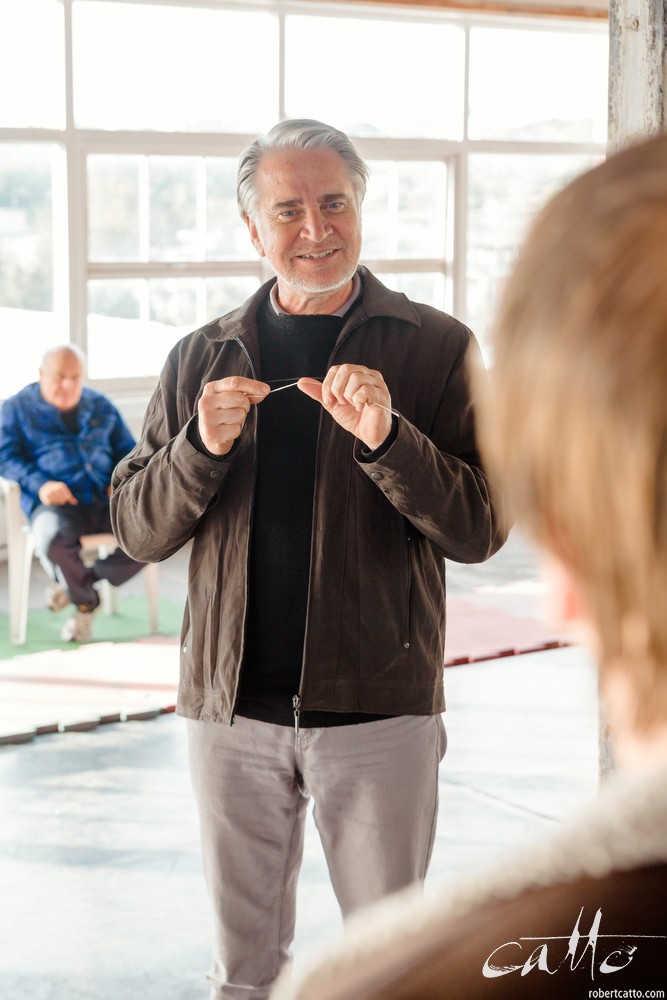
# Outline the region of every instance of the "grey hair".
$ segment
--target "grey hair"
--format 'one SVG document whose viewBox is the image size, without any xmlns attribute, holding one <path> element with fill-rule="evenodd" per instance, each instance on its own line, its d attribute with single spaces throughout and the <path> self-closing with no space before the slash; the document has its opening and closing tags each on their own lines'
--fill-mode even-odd
<svg viewBox="0 0 667 1000">
<path fill-rule="evenodd" d="M 346 134 L 320 121 L 309 119 L 292 119 L 280 122 L 265 135 L 258 136 L 241 155 L 237 175 L 237 200 L 241 218 L 252 217 L 256 207 L 257 196 L 256 185 L 256 172 L 262 157 L 267 154 L 285 150 L 310 151 L 320 149 L 330 149 L 338 153 L 345 162 L 359 207 L 366 193 L 368 169 L 365 163 Z"/>
</svg>

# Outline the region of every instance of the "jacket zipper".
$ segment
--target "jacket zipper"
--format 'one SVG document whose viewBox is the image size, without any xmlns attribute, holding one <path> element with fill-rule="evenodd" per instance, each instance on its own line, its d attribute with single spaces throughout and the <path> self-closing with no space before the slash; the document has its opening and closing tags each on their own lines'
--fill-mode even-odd
<svg viewBox="0 0 667 1000">
<path fill-rule="evenodd" d="M 298 694 L 293 696 L 292 701 L 294 715 L 295 735 L 299 736 L 300 732 L 300 716 L 301 698 Z"/>
<path fill-rule="evenodd" d="M 307 641 L 308 623 L 310 599 L 310 575 L 309 578 L 306 615 L 306 625 L 304 636 L 303 656 L 300 676 L 298 693 L 293 696 L 292 703 L 294 718 L 295 734 L 300 735 L 300 718 L 302 699 L 301 692 L 303 688 L 305 669 L 305 653 Z M 313 516 L 311 530 L 311 564 L 312 562 L 313 542 L 315 525 L 316 499 L 318 491 L 317 456 L 319 455 L 322 417 L 320 413 L 316 454 L 316 472 L 313 490 Z M 329 368 L 334 362 L 335 356 L 343 344 L 363 321 L 363 317 L 359 317 L 347 330 L 341 332 L 328 360 Z M 244 349 L 252 369 L 252 361 L 245 346 L 239 341 Z"/>
<path fill-rule="evenodd" d="M 301 691 L 302 693 L 305 671 L 305 657 L 308 635 L 308 626 L 311 588 L 310 583 L 310 571 L 309 573 L 308 592 L 307 596 L 306 615 L 302 661 L 298 693 L 293 696 L 292 703 L 294 715 L 295 732 L 297 736 L 300 731 L 300 715 L 302 700 Z M 316 500 L 318 492 L 318 459 L 320 448 L 320 443 L 322 420 L 322 415 L 320 413 L 316 451 L 316 462 L 315 479 L 313 489 L 313 509 L 311 529 L 311 567 L 312 565 L 313 541 L 315 532 Z M 359 319 L 356 325 L 350 327 L 345 333 L 341 332 L 328 360 L 329 368 L 334 362 L 335 355 L 342 345 L 354 331 L 356 327 L 361 325 L 363 320 Z"/>
</svg>

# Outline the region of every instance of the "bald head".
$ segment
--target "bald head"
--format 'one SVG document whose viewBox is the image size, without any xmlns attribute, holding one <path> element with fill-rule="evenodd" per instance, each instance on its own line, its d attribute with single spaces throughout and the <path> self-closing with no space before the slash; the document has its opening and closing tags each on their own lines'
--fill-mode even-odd
<svg viewBox="0 0 667 1000">
<path fill-rule="evenodd" d="M 81 350 L 73 345 L 61 345 L 50 349 L 44 355 L 39 371 L 40 390 L 43 398 L 61 412 L 70 411 L 77 406 L 81 398 L 85 373 L 85 356 Z"/>
</svg>

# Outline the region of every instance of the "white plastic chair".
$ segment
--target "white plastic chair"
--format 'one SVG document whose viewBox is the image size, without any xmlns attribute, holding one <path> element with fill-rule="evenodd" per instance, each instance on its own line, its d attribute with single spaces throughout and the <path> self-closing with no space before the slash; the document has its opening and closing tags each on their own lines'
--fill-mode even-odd
<svg viewBox="0 0 667 1000">
<path fill-rule="evenodd" d="M 0 477 L 0 492 L 4 499 L 8 565 L 8 590 L 10 641 L 14 644 L 20 645 L 26 642 L 31 567 L 34 550 L 34 540 L 30 527 L 20 507 L 20 486 L 16 482 Z M 86 561 L 106 558 L 119 546 L 112 532 L 81 536 L 82 558 Z M 158 564 L 151 563 L 144 567 L 143 574 L 146 586 L 150 634 L 158 633 Z M 115 588 L 106 581 L 101 581 L 98 588 L 102 606 L 107 613 L 114 613 L 117 608 L 117 596 Z"/>
</svg>

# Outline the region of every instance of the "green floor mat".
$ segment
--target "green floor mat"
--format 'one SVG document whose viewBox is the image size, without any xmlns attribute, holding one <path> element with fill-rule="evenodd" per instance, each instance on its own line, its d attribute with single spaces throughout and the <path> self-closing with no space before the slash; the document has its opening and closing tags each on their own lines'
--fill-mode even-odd
<svg viewBox="0 0 667 1000">
<path fill-rule="evenodd" d="M 46 609 L 29 611 L 26 643 L 22 645 L 12 644 L 9 640 L 9 619 L 6 613 L 0 615 L 0 660 L 6 660 L 21 655 L 57 649 L 66 650 L 77 648 L 79 644 L 60 640 L 60 630 L 72 612 L 70 607 L 56 614 Z M 101 611 L 94 616 L 92 645 L 96 642 L 130 642 L 137 639 L 150 637 L 147 602 L 144 597 L 127 597 L 119 598 L 117 612 L 110 614 Z M 161 599 L 159 603 L 158 637 L 179 636 L 183 614 L 183 604 Z"/>
</svg>

